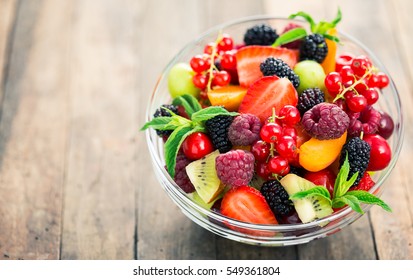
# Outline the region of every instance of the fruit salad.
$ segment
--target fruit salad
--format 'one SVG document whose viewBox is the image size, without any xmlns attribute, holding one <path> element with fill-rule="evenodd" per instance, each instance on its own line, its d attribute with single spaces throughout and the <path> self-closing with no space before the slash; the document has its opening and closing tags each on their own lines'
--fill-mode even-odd
<svg viewBox="0 0 413 280">
<path fill-rule="evenodd" d="M 355 53 L 338 53 L 340 38 L 337 31 L 342 16 L 339 9 L 337 15 L 331 22 L 321 21 L 317 23 L 305 12 L 294 13 L 290 18 L 304 18 L 309 24 L 291 23 L 277 30 L 268 24 L 259 24 L 246 29 L 242 41 L 236 41 L 222 29 L 216 40 L 205 45 L 202 53 L 195 55 L 188 61 L 175 64 L 170 70 L 168 76 L 168 88 L 171 98 L 170 104 L 165 104 L 153 112 L 153 117 L 141 129 L 154 129 L 164 142 L 165 167 L 170 176 L 187 195 L 201 206 L 229 218 L 246 223 L 267 225 L 308 223 L 329 216 L 346 207 L 363 214 L 362 204 L 375 204 L 387 211 L 392 211 L 387 204 L 370 191 L 375 184 L 371 175 L 386 168 L 392 159 L 392 152 L 388 140 L 392 135 L 395 126 L 392 117 L 375 106 L 382 93 L 382 89 L 389 85 L 389 77 L 378 69 L 366 55 Z"/>
</svg>

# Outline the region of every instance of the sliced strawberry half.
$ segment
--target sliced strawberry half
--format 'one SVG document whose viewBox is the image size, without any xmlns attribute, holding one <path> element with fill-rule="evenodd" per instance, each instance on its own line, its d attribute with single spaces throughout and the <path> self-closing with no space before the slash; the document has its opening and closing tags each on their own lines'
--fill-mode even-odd
<svg viewBox="0 0 413 280">
<path fill-rule="evenodd" d="M 239 113 L 250 113 L 259 117 L 263 124 L 272 114 L 273 107 L 275 109 L 275 113 L 278 114 L 280 109 L 286 105 L 291 105 L 296 106 L 298 101 L 298 95 L 296 90 L 290 81 L 286 78 L 279 78 L 276 76 L 270 76 L 266 77 L 263 77 L 250 86 L 239 107 Z"/>
<path fill-rule="evenodd" d="M 271 57 L 282 59 L 286 63 L 292 68 L 298 62 L 299 56 L 299 51 L 280 47 L 262 46 L 257 46 L 247 46 L 242 48 L 238 50 L 236 54 L 237 66 L 238 77 L 240 85 L 244 87 L 248 87 L 257 80 L 263 76 L 260 70 L 260 65 L 266 58 Z"/>
<path fill-rule="evenodd" d="M 233 219 L 244 222 L 255 224 L 278 224 L 278 223 L 274 215 L 262 194 L 255 188 L 248 186 L 240 186 L 232 189 L 225 194 L 221 203 L 221 214 Z M 273 235 L 273 233 L 261 231 L 242 229 L 232 225 L 227 224 L 227 226 L 235 230 L 246 233 L 263 236 Z"/>
<path fill-rule="evenodd" d="M 368 172 L 365 172 L 363 176 L 358 185 L 351 188 L 351 190 L 360 190 L 369 191 L 375 184 L 375 183 L 372 179 Z"/>
</svg>

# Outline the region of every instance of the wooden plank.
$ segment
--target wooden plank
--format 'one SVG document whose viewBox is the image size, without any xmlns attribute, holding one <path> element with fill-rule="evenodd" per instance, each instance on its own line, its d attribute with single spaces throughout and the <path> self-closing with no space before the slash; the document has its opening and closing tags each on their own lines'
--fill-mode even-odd
<svg viewBox="0 0 413 280">
<path fill-rule="evenodd" d="M 4 75 L 5 69 L 7 73 L 9 54 L 10 56 L 10 45 L 14 23 L 15 23 L 17 0 L 0 0 L 0 7 L 2 7 L 0 10 L 0 101 L 3 97 L 3 91 L 4 85 L 3 83 L 5 79 Z"/>
<path fill-rule="evenodd" d="M 68 162 L 65 186 L 62 245 L 61 259 L 134 259 L 135 212 L 136 160 L 136 145 L 135 138 L 137 130 L 136 117 L 136 80 L 138 68 L 137 47 L 140 30 L 136 28 L 138 15 L 143 11 L 137 1 L 93 0 L 91 1 L 74 1 L 74 20 L 71 41 L 70 89 L 72 116 L 70 123 L 70 142 L 68 146 Z"/>
<path fill-rule="evenodd" d="M 64 174 L 64 154 L 67 136 L 67 96 L 68 79 L 65 70 L 69 64 L 67 40 L 70 35 L 70 2 L 44 1 L 23 1 L 19 7 L 9 63 L 0 126 L 0 219 L 1 223 L 0 246 L 0 259 L 59 259 L 62 198 L 62 185 Z"/>
</svg>

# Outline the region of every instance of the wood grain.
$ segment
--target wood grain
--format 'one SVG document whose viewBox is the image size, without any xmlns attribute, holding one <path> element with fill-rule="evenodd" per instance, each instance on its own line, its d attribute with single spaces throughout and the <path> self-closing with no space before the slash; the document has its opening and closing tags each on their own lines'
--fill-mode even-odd
<svg viewBox="0 0 413 280">
<path fill-rule="evenodd" d="M 134 255 L 136 164 L 136 79 L 138 66 L 137 49 L 139 30 L 134 28 L 138 15 L 142 11 L 135 1 L 95 0 L 97 1 L 73 1 L 73 27 L 70 45 L 71 53 L 70 74 L 70 105 L 71 109 L 70 132 L 70 139 L 67 150 L 68 160 L 66 179 L 64 189 L 64 202 L 62 248 L 61 259 L 133 259 Z"/>
<path fill-rule="evenodd" d="M 13 40 L 5 89 L 0 126 L 0 166 L 0 219 L 1 223 L 0 246 L 0 258 L 19 259 L 59 259 L 62 201 L 62 185 L 64 174 L 64 153 L 67 137 L 67 90 L 68 82 L 66 70 L 69 62 L 67 40 L 70 33 L 70 3 L 53 1 L 26 1 L 21 3 L 17 15 L 18 19 Z"/>
</svg>

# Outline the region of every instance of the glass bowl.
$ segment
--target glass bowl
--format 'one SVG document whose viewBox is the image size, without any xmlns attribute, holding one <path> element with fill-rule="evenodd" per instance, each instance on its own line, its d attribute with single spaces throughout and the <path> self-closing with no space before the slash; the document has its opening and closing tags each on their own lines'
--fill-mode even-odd
<svg viewBox="0 0 413 280">
<path fill-rule="evenodd" d="M 158 137 L 153 129 L 147 129 L 146 138 L 156 176 L 164 189 L 169 196 L 190 219 L 202 227 L 216 234 L 235 241 L 262 246 L 286 246 L 304 243 L 336 233 L 361 217 L 362 215 L 353 211 L 347 207 L 329 216 L 309 223 L 303 224 L 263 225 L 245 223 L 231 219 L 203 207 L 194 202 L 191 197 L 181 190 L 166 171 L 162 138 Z M 300 21 L 266 16 L 256 16 L 242 19 L 214 27 L 196 39 L 187 44 L 169 63 L 161 74 L 150 98 L 146 114 L 146 121 L 150 121 L 155 110 L 164 104 L 172 103 L 168 90 L 167 81 L 168 72 L 176 63 L 183 62 L 188 63 L 194 55 L 203 53 L 204 46 L 208 43 L 214 41 L 220 32 L 229 33 L 233 38 L 235 43 L 242 42 L 244 31 L 256 24 L 266 23 L 279 31 L 291 21 L 306 26 L 306 23 Z M 383 89 L 379 100 L 374 107 L 386 112 L 394 119 L 395 128 L 392 136 L 388 141 L 392 151 L 392 159 L 387 168 L 374 174 L 373 179 L 376 183 L 370 191 L 380 196 L 383 190 L 383 184 L 395 165 L 401 149 L 403 132 L 403 123 L 400 99 L 396 88 L 391 78 L 389 86 Z M 358 55 L 365 54 L 370 58 L 374 65 L 390 77 L 388 72 L 375 55 L 362 44 L 350 36 L 340 32 L 339 36 L 342 43 L 338 47 L 338 53 L 348 52 Z M 372 205 L 363 204 L 362 208 L 366 213 Z"/>
</svg>

